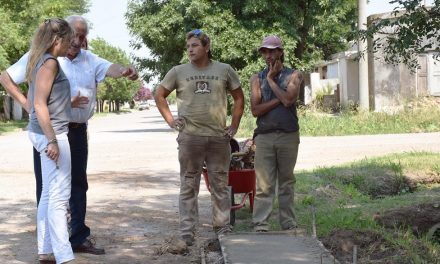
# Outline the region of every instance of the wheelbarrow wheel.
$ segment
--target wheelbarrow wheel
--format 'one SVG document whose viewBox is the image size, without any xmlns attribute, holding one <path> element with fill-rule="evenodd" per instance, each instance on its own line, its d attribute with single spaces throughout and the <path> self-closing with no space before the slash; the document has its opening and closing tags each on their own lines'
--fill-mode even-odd
<svg viewBox="0 0 440 264">
<path fill-rule="evenodd" d="M 230 224 L 233 226 L 235 223 L 235 210 L 231 209 L 230 211 Z M 232 189 L 233 188 L 230 188 L 231 200 L 231 208 L 235 205 L 235 202 L 234 193 Z"/>
</svg>

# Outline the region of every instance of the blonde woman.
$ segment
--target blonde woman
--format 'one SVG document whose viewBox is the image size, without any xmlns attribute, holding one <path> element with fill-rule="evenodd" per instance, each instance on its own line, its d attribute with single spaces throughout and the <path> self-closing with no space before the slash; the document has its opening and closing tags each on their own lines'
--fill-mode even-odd
<svg viewBox="0 0 440 264">
<path fill-rule="evenodd" d="M 57 57 L 66 55 L 74 32 L 65 20 L 57 18 L 45 20 L 36 31 L 33 38 L 29 55 L 29 59 L 26 70 L 26 78 L 29 83 L 30 118 L 28 127 L 30 140 L 35 148 L 41 155 L 41 162 L 43 186 L 41 199 L 38 206 L 37 223 L 38 254 L 40 263 L 66 263 L 72 261 L 74 257 L 69 238 L 66 215 L 71 188 L 71 165 L 70 148 L 67 136 L 71 106 L 69 81 L 58 64 Z"/>
</svg>

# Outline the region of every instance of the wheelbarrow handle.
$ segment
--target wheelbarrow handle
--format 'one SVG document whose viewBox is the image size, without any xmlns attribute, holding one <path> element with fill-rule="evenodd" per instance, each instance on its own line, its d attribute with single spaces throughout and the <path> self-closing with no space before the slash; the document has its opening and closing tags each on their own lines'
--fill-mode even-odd
<svg viewBox="0 0 440 264">
<path fill-rule="evenodd" d="M 235 157 L 242 157 L 247 155 L 249 153 L 243 152 L 235 152 L 230 154 L 232 155 L 230 156 Z"/>
</svg>

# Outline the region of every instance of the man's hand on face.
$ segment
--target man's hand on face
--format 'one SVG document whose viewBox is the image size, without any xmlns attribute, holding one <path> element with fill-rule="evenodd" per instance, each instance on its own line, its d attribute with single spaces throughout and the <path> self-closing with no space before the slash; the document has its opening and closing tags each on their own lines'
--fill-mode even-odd
<svg viewBox="0 0 440 264">
<path fill-rule="evenodd" d="M 89 98 L 86 96 L 82 96 L 81 97 L 80 92 L 79 90 L 77 96 L 72 97 L 71 102 L 71 107 L 74 108 L 84 108 L 89 102 Z"/>
<path fill-rule="evenodd" d="M 274 79 L 279 73 L 282 69 L 283 65 L 280 59 L 275 59 L 269 66 L 268 78 Z"/>
</svg>

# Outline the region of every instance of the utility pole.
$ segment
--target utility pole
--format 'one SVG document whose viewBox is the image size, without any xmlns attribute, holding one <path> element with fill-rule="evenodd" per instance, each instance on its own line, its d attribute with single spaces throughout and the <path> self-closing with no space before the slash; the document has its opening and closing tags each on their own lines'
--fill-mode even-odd
<svg viewBox="0 0 440 264">
<path fill-rule="evenodd" d="M 359 59 L 359 92 L 360 108 L 363 110 L 369 110 L 369 97 L 368 74 L 368 58 L 367 45 L 367 41 L 362 41 L 360 38 L 358 41 L 358 48 L 359 54 L 364 51 L 364 55 Z M 358 30 L 365 30 L 367 27 L 367 0 L 358 0 Z"/>
</svg>

